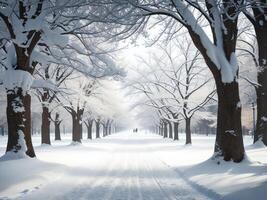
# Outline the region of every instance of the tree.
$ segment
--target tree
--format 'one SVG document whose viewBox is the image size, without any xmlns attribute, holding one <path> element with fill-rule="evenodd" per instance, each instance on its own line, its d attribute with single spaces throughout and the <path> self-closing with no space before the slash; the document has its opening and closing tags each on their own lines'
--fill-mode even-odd
<svg viewBox="0 0 267 200">
<path fill-rule="evenodd" d="M 175 139 L 179 139 L 177 134 L 179 121 L 178 116 L 182 116 L 185 122 L 186 138 L 186 144 L 191 144 L 191 121 L 195 113 L 204 109 L 204 107 L 213 97 L 215 93 L 212 85 L 208 86 L 211 79 L 207 74 L 201 63 L 202 60 L 199 55 L 199 52 L 193 47 L 191 42 L 186 38 L 178 37 L 167 47 L 160 46 L 161 54 L 153 56 L 152 60 L 147 61 L 143 58 L 141 62 L 148 66 L 151 70 L 146 74 L 143 72 L 140 73 L 142 78 L 138 78 L 138 83 L 139 87 L 135 86 L 136 89 L 143 91 L 155 108 L 158 109 L 162 117 L 161 121 L 163 125 L 163 133 L 164 137 L 167 137 L 167 125 L 169 125 L 169 135 L 172 135 L 172 123 L 175 122 Z M 179 52 L 178 56 L 172 52 Z"/>
<path fill-rule="evenodd" d="M 72 80 L 68 82 L 69 86 L 67 87 L 72 88 L 72 93 L 66 98 L 65 99 L 66 103 L 63 107 L 71 114 L 72 120 L 72 141 L 81 143 L 82 126 L 81 126 L 83 122 L 83 115 L 87 105 L 88 99 L 90 97 L 96 95 L 97 83 L 95 79 L 91 79 L 84 77 L 83 78 L 81 74 L 78 76 L 79 80 L 77 80 L 77 78 Z"/>
<path fill-rule="evenodd" d="M 53 83 L 55 87 L 55 91 L 48 88 L 40 88 L 36 89 L 36 94 L 38 98 L 42 105 L 42 114 L 41 135 L 41 143 L 44 144 L 51 144 L 50 135 L 50 124 L 52 120 L 53 122 L 51 115 L 52 110 L 51 109 L 51 104 L 56 103 L 55 107 L 58 106 L 58 102 L 57 93 L 62 92 L 64 93 L 64 88 L 63 84 L 73 72 L 73 68 L 63 66 L 58 64 L 53 64 L 51 63 L 46 65 L 44 64 L 40 66 L 37 69 L 35 73 L 35 77 L 45 81 Z M 57 132 L 58 131 L 59 125 L 56 121 L 54 121 Z M 56 100 L 57 102 L 54 101 Z M 57 116 L 55 119 L 56 120 Z"/>
<path fill-rule="evenodd" d="M 115 14 L 116 19 L 121 19 L 121 24 L 132 25 L 131 21 L 137 22 L 139 18 L 139 24 L 146 21 L 154 16 L 154 24 L 165 24 L 164 31 L 170 33 L 169 38 L 177 31 L 177 24 L 181 24 L 188 32 L 194 44 L 202 55 L 215 80 L 218 98 L 218 108 L 217 127 L 216 142 L 214 150 L 215 152 L 214 157 L 222 157 L 226 161 L 242 162 L 244 155 L 244 148 L 242 135 L 241 112 L 238 81 L 238 67 L 235 52 L 237 36 L 237 23 L 242 1 L 235 0 L 211 1 L 209 0 L 204 2 L 187 0 L 183 1 L 178 0 L 158 1 L 151 0 L 147 1 L 124 0 L 118 1 L 112 1 L 109 12 L 113 13 L 117 10 L 124 10 Z M 103 0 L 104 4 L 108 2 Z M 112 14 L 110 18 L 115 17 Z M 145 25 L 139 27 L 144 28 Z M 210 30 L 207 29 L 207 25 Z"/>
<path fill-rule="evenodd" d="M 54 121 L 55 133 L 55 140 L 61 140 L 60 127 L 60 125 L 62 121 L 60 118 L 59 113 L 56 112 L 55 115 L 55 119 L 52 121 Z"/>
<path fill-rule="evenodd" d="M 261 139 L 266 146 L 267 144 L 267 122 L 266 118 L 267 114 L 267 100 L 266 96 L 267 92 L 267 52 L 267 10 L 265 1 L 260 1 L 248 0 L 247 2 L 246 0 L 247 6 L 243 8 L 243 12 L 252 24 L 254 28 L 256 34 L 256 38 L 258 47 L 258 58 L 256 62 L 257 72 L 257 80 L 258 84 L 256 89 L 257 101 L 257 114 L 256 133 L 254 137 L 254 143 L 260 139 Z"/>
<path fill-rule="evenodd" d="M 100 16 L 102 16 L 101 7 L 95 7 L 94 1 L 79 0 L 55 1 L 48 1 L 40 0 L 36 1 L 14 0 L 1 2 L 0 9 L 0 22 L 1 34 L 0 38 L 1 48 L 1 53 L 5 53 L 5 60 L 0 62 L 5 68 L 3 84 L 6 90 L 7 100 L 8 140 L 6 154 L 10 159 L 25 156 L 25 154 L 31 157 L 35 157 L 35 153 L 31 141 L 31 99 L 29 91 L 34 81 L 33 76 L 37 63 L 35 61 L 37 55 L 33 56 L 34 52 L 38 52 L 39 57 L 43 57 L 53 47 L 58 50 L 67 44 L 66 35 L 84 35 L 82 36 L 96 35 L 101 33 L 101 27 L 95 28 L 97 23 L 103 27 L 108 28 L 100 22 Z M 79 69 L 79 66 L 75 65 L 76 69 Z M 85 12 L 85 10 L 90 10 L 90 12 Z M 69 61 L 65 56 L 65 60 Z"/>
</svg>

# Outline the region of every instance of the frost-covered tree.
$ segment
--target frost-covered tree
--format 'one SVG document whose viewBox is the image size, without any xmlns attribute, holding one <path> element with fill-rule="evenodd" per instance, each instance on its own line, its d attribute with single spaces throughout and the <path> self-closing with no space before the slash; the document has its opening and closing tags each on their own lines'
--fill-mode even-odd
<svg viewBox="0 0 267 200">
<path fill-rule="evenodd" d="M 82 135 L 82 131 L 83 115 L 84 113 L 90 97 L 94 97 L 96 94 L 97 85 L 97 81 L 95 79 L 91 79 L 84 77 L 81 74 L 78 78 L 70 80 L 66 84 L 70 89 L 70 93 L 66 98 L 65 96 L 64 101 L 62 101 L 64 108 L 71 114 L 72 120 L 72 141 L 81 143 Z"/>
<path fill-rule="evenodd" d="M 257 59 L 257 79 L 258 85 L 256 89 L 257 101 L 257 121 L 255 138 L 255 142 L 260 139 L 262 140 L 265 145 L 267 145 L 267 100 L 266 96 L 267 92 L 267 6 L 266 1 L 259 0 L 246 0 L 246 6 L 244 6 L 243 12 L 248 19 L 252 24 L 254 28 L 256 36 L 258 50 Z"/>
<path fill-rule="evenodd" d="M 57 97 L 59 92 L 63 92 L 64 93 L 65 86 L 63 84 L 73 72 L 73 68 L 62 66 L 64 65 L 54 64 L 51 63 L 46 65 L 44 64 L 40 65 L 36 70 L 35 75 L 34 73 L 35 78 L 48 82 L 50 82 L 55 88 L 56 89 L 50 88 L 37 88 L 36 90 L 36 94 L 42 106 L 42 113 L 41 136 L 41 143 L 44 144 L 51 144 L 50 135 L 50 124 L 52 120 L 51 111 L 52 113 L 52 108 L 58 106 L 60 102 L 59 102 Z"/>
<path fill-rule="evenodd" d="M 237 36 L 237 23 L 239 14 L 241 10 L 240 7 L 243 1 L 235 0 L 218 0 L 196 1 L 188 0 L 184 1 L 178 0 L 157 1 L 151 0 L 144 1 L 128 0 L 103 0 L 102 2 L 109 10 L 112 14 L 110 18 L 120 19 L 120 24 L 125 24 L 129 26 L 135 23 L 138 24 L 145 22 L 152 18 L 151 22 L 155 24 L 163 24 L 160 35 L 165 35 L 164 33 L 171 37 L 181 29 L 181 25 L 186 29 L 196 47 L 202 55 L 215 80 L 218 98 L 218 108 L 217 129 L 215 149 L 215 157 L 222 157 L 226 161 L 242 162 L 244 155 L 244 148 L 242 135 L 241 114 L 238 79 L 238 66 L 235 52 Z M 139 27 L 143 28 L 145 25 Z"/>
<path fill-rule="evenodd" d="M 143 59 L 141 63 L 145 64 L 151 69 L 146 73 L 141 72 L 142 78 L 138 79 L 137 84 L 134 84 L 135 89 L 143 91 L 143 92 L 152 104 L 159 112 L 162 116 L 163 132 L 164 137 L 167 137 L 167 123 L 169 126 L 169 136 L 172 135 L 172 123 L 174 122 L 175 127 L 173 128 L 176 130 L 177 123 L 179 123 L 181 117 L 185 120 L 186 144 L 191 144 L 191 121 L 195 113 L 204 109 L 204 107 L 213 97 L 215 93 L 212 84 L 210 84 L 211 77 L 208 76 L 208 71 L 205 71 L 206 67 L 203 67 L 203 61 L 199 54 L 199 51 L 196 50 L 190 40 L 186 38 L 179 37 L 168 46 L 164 47 L 160 45 L 161 54 L 154 55 L 151 60 L 147 62 Z"/>
<path fill-rule="evenodd" d="M 3 76 L 3 82 L 7 95 L 7 102 L 8 142 L 6 151 L 8 155 L 15 158 L 27 155 L 31 157 L 35 156 L 34 150 L 32 145 L 30 132 L 31 128 L 31 114 L 30 110 L 31 106 L 31 98 L 29 91 L 34 82 L 33 74 L 39 61 L 52 52 L 64 56 L 59 56 L 63 61 L 80 71 L 87 72 L 92 72 L 92 68 L 85 70 L 79 68 L 83 64 L 78 58 L 75 63 L 72 59 L 68 61 L 67 51 L 57 52 L 67 45 L 70 34 L 74 37 L 78 35 L 84 37 L 95 36 L 110 27 L 104 25 L 96 27 L 96 23 L 101 24 L 103 18 L 106 14 L 101 6 L 96 6 L 95 1 L 85 0 L 55 0 L 51 1 L 43 0 L 10 0 L 10 1 L 0 1 L 0 27 L 1 63 L 6 69 Z M 110 71 L 103 69 L 101 70 L 109 73 L 113 71 L 110 66 Z"/>
</svg>

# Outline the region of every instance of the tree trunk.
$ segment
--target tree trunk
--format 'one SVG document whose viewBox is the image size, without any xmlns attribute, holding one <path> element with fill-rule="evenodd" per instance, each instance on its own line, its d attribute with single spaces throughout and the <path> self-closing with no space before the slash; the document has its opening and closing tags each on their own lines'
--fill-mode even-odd
<svg viewBox="0 0 267 200">
<path fill-rule="evenodd" d="M 60 127 L 60 123 L 56 122 L 54 123 L 55 127 L 55 140 L 61 140 Z"/>
<path fill-rule="evenodd" d="M 7 107 L 6 111 L 8 127 L 8 141 L 7 145 L 6 152 L 12 152 L 17 153 L 24 150 L 21 141 L 21 139 L 25 139 L 26 146 L 25 153 L 30 157 L 35 157 L 35 153 L 33 147 L 31 139 L 31 96 L 28 94 L 23 94 L 23 92 L 21 88 L 16 88 L 13 90 L 8 90 L 7 93 Z M 19 134 L 21 133 L 25 135 L 23 135 Z"/>
<path fill-rule="evenodd" d="M 107 136 L 106 135 L 106 125 L 103 123 L 102 129 L 103 127 L 102 133 L 103 131 L 103 137 Z"/>
<path fill-rule="evenodd" d="M 41 143 L 44 144 L 49 144 L 49 145 L 51 144 L 50 137 L 50 115 L 49 108 L 45 106 L 42 106 L 42 117 L 41 134 Z"/>
<path fill-rule="evenodd" d="M 217 87 L 218 99 L 218 108 L 217 129 L 215 149 L 215 155 L 223 156 L 225 161 L 233 160 L 235 162 L 239 162 L 243 160 L 244 156 L 244 148 L 242 135 L 241 116 L 241 108 L 240 103 L 238 83 L 235 81 L 231 83 L 220 83 L 216 82 Z"/>
<path fill-rule="evenodd" d="M 79 127 L 80 135 L 80 139 L 83 139 L 83 127 L 81 121 L 79 121 Z"/>
<path fill-rule="evenodd" d="M 54 127 L 55 125 L 55 140 L 61 140 L 60 127 L 61 121 L 59 119 L 59 115 L 57 112 L 55 115 Z"/>
<path fill-rule="evenodd" d="M 169 122 L 169 138 L 173 138 L 173 133 L 172 122 Z"/>
<path fill-rule="evenodd" d="M 112 125 L 113 124 L 109 124 L 108 131 L 108 135 L 111 135 Z"/>
<path fill-rule="evenodd" d="M 88 122 L 87 126 L 86 124 L 87 128 L 87 139 L 92 139 L 92 122 Z"/>
<path fill-rule="evenodd" d="M 186 118 L 185 120 L 185 124 L 186 128 L 185 126 L 186 140 L 186 144 L 191 144 L 192 143 L 191 138 L 191 118 Z"/>
<path fill-rule="evenodd" d="M 255 28 L 257 39 L 259 55 L 258 56 L 259 69 L 257 69 L 257 80 L 259 85 L 256 89 L 257 99 L 257 116 L 256 131 L 254 137 L 254 143 L 260 139 L 262 139 L 263 143 L 267 146 L 267 30 L 263 28 Z"/>
<path fill-rule="evenodd" d="M 174 140 L 179 140 L 178 130 L 179 124 L 178 122 L 174 122 Z"/>
<path fill-rule="evenodd" d="M 163 137 L 165 138 L 169 137 L 168 136 L 167 124 L 165 121 L 163 124 Z"/>
<path fill-rule="evenodd" d="M 244 157 L 244 148 L 242 135 L 241 128 L 241 107 L 238 107 L 240 99 L 239 98 L 239 93 L 238 84 L 235 79 L 230 83 L 223 83 L 221 73 L 220 66 L 218 66 L 212 61 L 207 52 L 208 52 L 204 45 L 199 35 L 195 33 L 192 27 L 188 27 L 188 31 L 195 45 L 204 57 L 205 61 L 212 73 L 215 80 L 218 98 L 217 130 L 215 146 L 214 151 L 216 157 L 221 156 L 227 161 L 232 160 L 235 162 L 241 162 Z M 233 53 L 235 53 L 236 42 L 237 36 L 237 19 L 233 20 L 229 18 L 225 20 L 224 24 L 225 28 L 223 35 L 223 43 L 224 53 L 229 63 L 232 58 Z M 227 11 L 231 12 L 236 9 L 232 7 Z M 235 75 L 236 77 L 238 72 L 237 70 Z"/>
<path fill-rule="evenodd" d="M 96 138 L 100 138 L 100 123 L 97 119 L 96 124 Z"/>
<path fill-rule="evenodd" d="M 81 143 L 80 128 L 80 119 L 78 118 L 76 113 L 74 114 L 73 112 L 72 117 L 73 126 L 72 131 L 72 140 L 73 142 L 77 142 Z"/>
</svg>

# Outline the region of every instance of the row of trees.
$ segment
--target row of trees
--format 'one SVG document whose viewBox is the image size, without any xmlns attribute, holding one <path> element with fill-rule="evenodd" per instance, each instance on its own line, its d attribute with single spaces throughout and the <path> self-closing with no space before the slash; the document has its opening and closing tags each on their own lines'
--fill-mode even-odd
<svg viewBox="0 0 267 200">
<path fill-rule="evenodd" d="M 153 53 L 148 60 L 140 57 L 140 63 L 141 67 L 139 69 L 135 69 L 136 75 L 133 79 L 129 81 L 128 86 L 133 94 L 135 95 L 139 94 L 139 99 L 136 104 L 136 106 L 149 107 L 151 112 L 155 112 L 154 119 L 154 124 L 156 132 L 165 137 L 173 138 L 175 140 L 179 140 L 178 132 L 179 124 L 184 120 L 186 137 L 186 144 L 191 144 L 191 122 L 196 113 L 208 117 L 212 115 L 205 106 L 212 107 L 212 103 L 216 103 L 214 82 L 212 82 L 211 75 L 203 63 L 203 59 L 200 55 L 200 52 L 194 47 L 192 42 L 186 37 L 179 37 L 172 40 L 172 42 L 167 46 L 159 45 L 156 53 Z"/>
<path fill-rule="evenodd" d="M 264 96 L 266 93 L 265 83 L 266 79 L 265 71 L 266 65 L 266 33 L 266 16 L 267 10 L 265 1 L 247 0 L 249 1 L 229 0 L 225 0 L 219 1 L 215 0 L 201 1 L 193 1 L 189 0 L 183 1 L 178 0 L 176 1 L 158 1 L 150 0 L 146 1 L 124 0 L 119 1 L 111 1 L 115 3 L 110 7 L 120 9 L 127 8 L 122 12 L 118 12 L 122 24 L 127 22 L 129 26 L 137 21 L 141 23 L 145 23 L 141 20 L 153 18 L 151 21 L 154 25 L 161 24 L 161 36 L 167 35 L 170 38 L 180 30 L 185 29 L 196 47 L 204 58 L 205 62 L 211 73 L 215 82 L 218 101 L 217 124 L 217 129 L 215 149 L 215 157 L 223 157 L 224 160 L 229 161 L 239 162 L 243 160 L 245 154 L 242 136 L 241 111 L 238 78 L 239 67 L 236 52 L 236 47 L 238 36 L 238 23 L 239 15 L 242 13 L 251 21 L 255 29 L 258 47 L 258 61 L 259 67 L 258 74 L 257 101 L 258 107 L 257 130 L 257 134 L 261 136 L 262 140 L 266 145 L 266 115 L 265 110 L 267 105 Z"/>
<path fill-rule="evenodd" d="M 35 154 L 31 139 L 31 95 L 32 89 L 37 89 L 36 94 L 42 105 L 42 143 L 50 144 L 50 120 L 52 119 L 51 112 L 60 105 L 64 107 L 71 115 L 73 123 L 73 141 L 80 142 L 81 137 L 80 133 L 83 117 L 88 115 L 88 118 L 95 118 L 97 126 L 101 123 L 105 124 L 106 129 L 110 126 L 112 118 L 95 115 L 94 109 L 87 109 L 87 99 L 96 98 L 94 89 L 96 85 L 100 85 L 98 80 L 109 77 L 115 77 L 123 75 L 123 71 L 113 62 L 109 53 L 114 49 L 112 45 L 106 42 L 105 33 L 101 30 L 105 30 L 108 26 L 101 23 L 103 8 L 99 7 L 96 10 L 94 1 L 85 1 L 81 0 L 77 1 L 51 1 L 41 0 L 35 1 L 11 0 L 11 1 L 0 1 L 0 26 L 1 34 L 0 38 L 1 52 L 1 65 L 2 69 L 1 80 L 5 89 L 7 97 L 7 107 L 6 111 L 8 127 L 8 142 L 6 152 L 9 157 L 15 157 L 27 155 L 35 158 Z M 84 79 L 75 89 L 74 79 Z M 59 117 L 57 114 L 54 120 L 56 124 L 56 131 L 60 123 Z M 27 148 L 23 148 L 24 142 L 19 142 L 25 140 Z M 104 101 L 100 96 L 98 101 Z M 99 106 L 103 109 L 103 104 Z"/>
<path fill-rule="evenodd" d="M 103 54 L 98 54 L 98 44 L 88 45 L 88 40 L 94 43 L 101 38 L 117 40 L 127 38 L 135 34 L 145 33 L 147 27 L 153 27 L 160 24 L 160 29 L 156 29 L 159 33 L 157 39 L 166 36 L 170 40 L 177 32 L 185 30 L 202 56 L 215 82 L 218 104 L 216 141 L 215 148 L 215 156 L 222 157 L 227 161 L 241 162 L 245 156 L 242 135 L 241 112 L 238 77 L 239 68 L 236 53 L 236 45 L 238 37 L 238 22 L 239 16 L 242 12 L 252 23 L 255 30 L 258 48 L 258 64 L 257 109 L 257 135 L 267 144 L 266 97 L 266 39 L 266 5 L 265 1 L 249 0 L 244 1 L 234 0 L 215 0 L 199 1 L 187 0 L 183 1 L 179 0 L 156 1 L 152 0 L 101 0 L 97 1 L 85 0 L 71 1 L 73 0 L 53 1 L 40 0 L 36 1 L 13 0 L 6 2 L 1 1 L 0 7 L 1 29 L 1 50 L 4 54 L 4 65 L 6 69 L 3 82 L 7 92 L 7 115 L 9 127 L 9 139 L 7 151 L 20 151 L 19 135 L 25 135 L 28 156 L 35 156 L 30 139 L 30 107 L 31 99 L 28 93 L 34 82 L 32 77 L 40 60 L 40 54 L 49 56 L 53 55 L 55 63 L 62 63 L 88 75 L 99 77 L 114 75 L 115 68 L 109 63 L 107 68 L 107 59 L 103 58 Z M 81 43 L 78 48 L 71 42 L 75 39 Z M 89 65 L 82 60 L 87 58 L 94 65 Z M 186 110 L 183 114 L 190 118 L 190 113 Z"/>
</svg>

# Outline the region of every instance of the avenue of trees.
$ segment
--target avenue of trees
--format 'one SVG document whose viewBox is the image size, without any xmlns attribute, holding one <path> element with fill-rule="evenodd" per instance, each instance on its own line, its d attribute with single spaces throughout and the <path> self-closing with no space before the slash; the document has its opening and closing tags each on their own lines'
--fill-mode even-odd
<svg viewBox="0 0 267 200">
<path fill-rule="evenodd" d="M 7 152 L 18 156 L 24 149 L 20 141 L 25 138 L 26 144 L 26 154 L 31 157 L 35 157 L 34 151 L 31 140 L 31 94 L 34 89 L 42 107 L 42 142 L 50 145 L 49 127 L 52 120 L 58 126 L 60 123 L 60 115 L 55 111 L 61 107 L 71 114 L 73 126 L 73 141 L 80 142 L 83 121 L 88 129 L 88 138 L 90 138 L 92 122 L 94 119 L 98 133 L 100 124 L 104 127 L 104 135 L 108 134 L 112 123 L 116 117 L 116 112 L 110 111 L 116 106 L 107 99 L 101 81 L 124 76 L 123 70 L 117 66 L 112 56 L 117 47 L 117 42 L 129 38 L 146 37 L 153 28 L 154 37 L 150 43 L 156 45 L 163 42 L 159 47 L 160 55 L 151 56 L 150 60 L 142 57 L 143 65 L 147 70 L 148 75 L 144 76 L 141 72 L 139 81 L 130 82 L 129 86 L 141 96 L 137 103 L 150 109 L 152 118 L 156 120 L 150 123 L 156 125 L 160 134 L 167 138 L 168 125 L 170 130 L 174 129 L 174 138 L 178 139 L 178 127 L 180 122 L 185 121 L 186 143 L 191 143 L 191 119 L 198 113 L 204 113 L 207 106 L 217 104 L 216 140 L 214 151 L 214 157 L 222 158 L 226 161 L 242 162 L 245 155 L 242 134 L 240 91 L 239 90 L 239 73 L 243 67 L 237 54 L 237 44 L 239 39 L 240 19 L 249 21 L 254 30 L 249 33 L 254 35 L 257 47 L 254 56 L 257 78 L 255 86 L 257 110 L 257 120 L 255 136 L 255 142 L 261 140 L 267 146 L 267 104 L 266 100 L 267 88 L 267 69 L 267 36 L 266 32 L 267 20 L 267 9 L 265 1 L 257 0 L 208 0 L 204 1 L 186 0 L 162 0 L 54 0 L 50 1 L 44 0 L 11 0 L 9 1 L 0 1 L 0 11 L 1 81 L 7 95 L 7 107 L 6 111 L 8 127 L 8 137 Z M 102 111 L 97 110 L 95 101 L 102 101 Z M 108 104 L 112 105 L 108 109 L 103 105 Z M 182 33 L 186 37 L 178 37 Z M 78 77 L 79 81 L 74 80 Z"/>
</svg>

